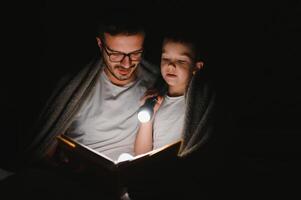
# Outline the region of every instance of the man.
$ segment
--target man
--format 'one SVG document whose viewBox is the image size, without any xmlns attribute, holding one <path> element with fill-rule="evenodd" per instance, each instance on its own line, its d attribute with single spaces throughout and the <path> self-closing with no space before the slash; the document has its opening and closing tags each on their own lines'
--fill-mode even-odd
<svg viewBox="0 0 301 200">
<path fill-rule="evenodd" d="M 100 152 L 105 154 L 113 159 L 117 159 L 118 155 L 125 152 L 129 153 L 133 153 L 133 147 L 138 125 L 136 113 L 139 107 L 139 101 L 146 90 L 154 84 L 158 70 L 156 67 L 151 65 L 142 59 L 144 39 L 145 39 L 145 33 L 142 27 L 133 23 L 136 21 L 129 17 L 128 20 L 113 19 L 104 23 L 99 29 L 99 33 L 96 38 L 100 53 L 100 58 L 96 59 L 83 69 L 75 76 L 63 82 L 59 88 L 50 99 L 41 117 L 36 130 L 37 134 L 30 147 L 29 152 L 34 154 L 34 161 L 43 158 L 52 158 L 56 151 L 56 136 L 60 134 L 66 134 L 78 141 Z"/>
<path fill-rule="evenodd" d="M 155 83 L 159 68 L 143 60 L 145 33 L 143 27 L 132 12 L 126 19 L 121 19 L 117 16 L 109 16 L 102 20 L 103 24 L 99 28 L 96 40 L 100 54 L 91 62 L 72 77 L 64 77 L 50 97 L 35 126 L 33 139 L 21 158 L 23 164 L 29 167 L 29 171 L 21 169 L 19 173 L 8 179 L 5 184 L 7 188 L 13 188 L 15 183 L 21 182 L 21 189 L 25 185 L 31 187 L 24 193 L 30 195 L 35 194 L 35 188 L 49 188 L 53 185 L 60 184 L 69 185 L 65 193 L 75 190 L 88 182 L 89 191 L 97 191 L 102 188 L 99 195 L 104 195 L 108 189 L 108 196 L 126 197 L 125 188 L 112 178 L 110 183 L 104 178 L 91 179 L 91 176 L 80 175 L 74 176 L 78 168 L 73 166 L 71 160 L 65 166 L 66 157 L 62 156 L 57 144 L 56 135 L 66 134 L 78 141 L 106 155 L 115 161 L 121 153 L 133 153 L 135 136 L 138 129 L 137 111 L 140 105 L 139 101 L 147 89 Z M 89 193 L 79 189 L 76 197 Z M 40 186 L 40 180 L 47 180 L 45 184 Z"/>
<path fill-rule="evenodd" d="M 139 100 L 147 88 L 151 86 L 154 81 L 154 74 L 149 73 L 151 69 L 146 69 L 145 64 L 140 63 L 143 51 L 144 32 L 142 30 L 113 26 L 108 26 L 107 29 L 103 30 L 101 35 L 96 38 L 98 46 L 102 54 L 102 68 L 98 78 L 91 93 L 79 111 L 67 133 L 80 142 L 100 152 L 105 154 L 115 161 L 121 153 L 128 153 L 133 154 L 133 146 L 135 135 L 137 130 L 138 122 L 136 114 L 139 104 Z"/>
</svg>

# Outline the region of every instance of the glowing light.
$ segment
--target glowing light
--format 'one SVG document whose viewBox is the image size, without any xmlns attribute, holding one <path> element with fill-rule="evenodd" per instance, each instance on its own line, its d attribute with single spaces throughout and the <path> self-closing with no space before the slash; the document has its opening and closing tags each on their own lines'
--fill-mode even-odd
<svg viewBox="0 0 301 200">
<path fill-rule="evenodd" d="M 150 112 L 146 110 L 141 110 L 138 114 L 138 118 L 140 122 L 144 123 L 149 121 L 151 118 Z"/>
<path fill-rule="evenodd" d="M 132 160 L 134 158 L 131 154 L 127 153 L 123 153 L 121 154 L 120 154 L 117 160 L 117 164 L 119 162 L 127 161 L 128 160 Z"/>
<path fill-rule="evenodd" d="M 148 98 L 145 102 L 144 105 L 141 106 L 138 111 L 138 118 L 140 122 L 145 123 L 149 121 L 152 117 L 154 113 L 154 107 L 157 101 L 157 96 L 153 96 L 155 97 Z"/>
</svg>

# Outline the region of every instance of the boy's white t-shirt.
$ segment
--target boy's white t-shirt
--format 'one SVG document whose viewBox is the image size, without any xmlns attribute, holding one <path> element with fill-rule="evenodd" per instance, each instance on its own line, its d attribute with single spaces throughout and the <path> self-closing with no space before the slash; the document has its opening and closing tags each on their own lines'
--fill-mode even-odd
<svg viewBox="0 0 301 200">
<path fill-rule="evenodd" d="M 153 127 L 153 149 L 159 148 L 167 144 L 169 144 L 181 139 L 184 125 L 185 109 L 186 109 L 185 100 L 185 96 L 172 97 L 165 95 L 164 99 L 160 107 L 155 116 Z"/>
<path fill-rule="evenodd" d="M 79 142 L 99 152 L 104 154 L 114 160 L 117 160 L 119 155 L 122 153 L 134 154 L 134 143 L 139 123 L 138 125 L 137 111 L 140 105 L 139 100 L 146 90 L 150 85 L 148 74 L 141 70 L 136 81 L 125 86 L 117 86 L 111 83 L 106 74 L 102 72 L 91 96 L 86 100 L 67 131 L 67 135 Z"/>
</svg>

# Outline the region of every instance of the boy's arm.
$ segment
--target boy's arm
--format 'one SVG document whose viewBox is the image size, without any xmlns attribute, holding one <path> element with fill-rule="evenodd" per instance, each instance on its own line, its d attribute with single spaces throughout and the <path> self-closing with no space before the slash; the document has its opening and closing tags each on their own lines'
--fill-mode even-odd
<svg viewBox="0 0 301 200">
<path fill-rule="evenodd" d="M 152 118 L 149 122 L 144 123 L 140 123 L 134 146 L 134 151 L 135 155 L 146 153 L 149 151 L 153 150 L 153 123 L 155 115 L 155 114 L 161 105 L 163 98 L 162 96 L 157 96 L 157 101 L 154 107 L 154 114 Z M 151 97 L 155 95 L 151 94 L 149 94 L 147 91 L 142 99 L 142 101 L 143 103 L 146 99 Z"/>
<path fill-rule="evenodd" d="M 140 126 L 137 134 L 136 137 L 134 148 L 135 155 L 137 155 L 145 153 L 152 150 L 153 148 L 153 126 L 152 121 L 150 121 L 146 123 L 140 123 Z"/>
</svg>

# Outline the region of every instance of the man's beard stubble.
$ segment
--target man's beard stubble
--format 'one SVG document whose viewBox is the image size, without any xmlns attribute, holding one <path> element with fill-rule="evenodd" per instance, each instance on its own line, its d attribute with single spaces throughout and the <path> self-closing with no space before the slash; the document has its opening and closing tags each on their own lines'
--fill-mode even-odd
<svg viewBox="0 0 301 200">
<path fill-rule="evenodd" d="M 123 70 L 127 71 L 125 70 L 130 70 L 136 67 L 136 68 L 135 70 L 128 74 L 123 76 L 124 75 L 119 75 L 114 73 L 109 66 L 110 66 L 106 61 L 104 63 L 108 73 L 109 73 L 118 80 L 120 81 L 124 81 L 130 79 L 133 75 L 134 77 L 137 70 L 137 68 L 136 66 L 139 64 L 134 64 L 129 67 L 130 68 L 125 68 L 122 66 L 121 65 L 111 66 L 115 72 L 116 68 L 118 71 L 119 69 Z"/>
</svg>

